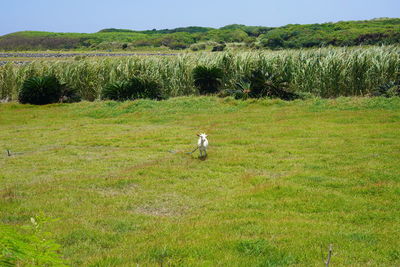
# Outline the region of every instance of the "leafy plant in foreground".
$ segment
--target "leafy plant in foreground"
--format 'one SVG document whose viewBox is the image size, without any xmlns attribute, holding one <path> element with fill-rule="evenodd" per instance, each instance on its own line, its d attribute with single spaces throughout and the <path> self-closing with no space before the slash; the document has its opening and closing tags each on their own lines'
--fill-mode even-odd
<svg viewBox="0 0 400 267">
<path fill-rule="evenodd" d="M 217 93 L 219 90 L 222 82 L 221 81 L 223 74 L 222 70 L 220 68 L 214 67 L 198 66 L 193 69 L 192 75 L 193 73 L 194 82 L 195 86 L 199 89 L 200 94 L 210 94 Z"/>
<path fill-rule="evenodd" d="M 61 257 L 58 253 L 60 246 L 52 240 L 47 238 L 47 234 L 42 232 L 39 223 L 33 218 L 31 218 L 32 225 L 23 230 L 17 230 L 10 226 L 0 225 L 0 266 L 65 266 L 62 261 Z"/>
</svg>

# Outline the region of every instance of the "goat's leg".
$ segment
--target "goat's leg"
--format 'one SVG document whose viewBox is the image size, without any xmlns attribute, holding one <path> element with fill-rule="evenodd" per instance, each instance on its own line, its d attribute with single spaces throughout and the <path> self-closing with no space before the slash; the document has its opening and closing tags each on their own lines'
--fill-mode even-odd
<svg viewBox="0 0 400 267">
<path fill-rule="evenodd" d="M 199 149 L 200 155 L 200 159 L 202 156 L 202 151 L 203 150 Z"/>
</svg>

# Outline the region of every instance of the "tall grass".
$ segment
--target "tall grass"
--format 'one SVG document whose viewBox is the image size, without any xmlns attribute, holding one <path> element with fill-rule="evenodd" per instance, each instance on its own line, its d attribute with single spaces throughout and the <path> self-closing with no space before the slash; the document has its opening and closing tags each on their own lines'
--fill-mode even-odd
<svg viewBox="0 0 400 267">
<path fill-rule="evenodd" d="M 114 58 L 88 59 L 77 61 L 37 61 L 21 66 L 10 63 L 0 67 L 0 98 L 10 97 L 16 99 L 17 92 L 26 78 L 37 75 L 54 75 L 62 81 L 75 88 L 81 93 L 83 99 L 92 100 L 98 98 L 101 90 L 107 83 L 119 80 L 128 79 L 135 75 L 157 80 L 161 84 L 165 94 L 171 96 L 189 95 L 197 93 L 191 73 L 196 65 L 215 66 L 222 68 L 224 72 L 223 87 L 230 89 L 256 69 L 282 74 L 289 82 L 291 90 L 297 92 L 309 92 L 322 97 L 328 97 L 362 95 L 368 94 L 379 85 L 394 79 L 396 74 L 400 69 L 400 46 L 388 46 L 386 47 L 328 48 L 305 50 L 291 50 L 268 52 L 211 53 L 187 54 L 174 57 L 150 56 L 137 56 L 121 58 Z"/>
</svg>

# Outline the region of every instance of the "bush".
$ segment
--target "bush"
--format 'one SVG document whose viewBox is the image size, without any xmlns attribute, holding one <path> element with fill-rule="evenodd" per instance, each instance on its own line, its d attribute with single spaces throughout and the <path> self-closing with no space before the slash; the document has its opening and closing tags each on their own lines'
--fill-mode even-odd
<svg viewBox="0 0 400 267">
<path fill-rule="evenodd" d="M 88 57 L 83 55 L 82 56 L 80 55 L 77 56 L 75 56 L 74 59 L 75 60 L 77 61 L 84 60 Z"/>
<path fill-rule="evenodd" d="M 185 49 L 189 46 L 188 45 L 182 42 L 172 42 L 168 44 L 167 47 L 173 50 L 178 50 Z"/>
<path fill-rule="evenodd" d="M 123 81 L 116 81 L 118 82 L 110 83 L 103 88 L 101 95 L 102 99 L 109 99 L 119 101 L 130 99 L 129 89 L 129 82 Z"/>
<path fill-rule="evenodd" d="M 254 70 L 249 78 L 250 84 L 250 91 L 249 96 L 253 98 L 259 98 L 263 97 L 278 98 L 285 100 L 293 100 L 298 98 L 298 95 L 297 95 L 288 91 L 287 92 L 288 82 L 283 79 L 281 75 L 274 73 L 258 70 Z"/>
<path fill-rule="evenodd" d="M 130 81 L 130 91 L 131 89 L 133 99 L 142 98 L 147 98 L 157 100 L 161 100 L 166 98 L 163 94 L 161 89 L 161 85 L 158 83 L 154 81 L 146 79 L 139 78 L 137 77 L 133 77 Z"/>
<path fill-rule="evenodd" d="M 20 89 L 18 98 L 20 103 L 24 104 L 27 103 L 32 104 L 41 105 L 58 102 L 62 94 L 62 86 L 55 76 L 44 76 L 42 77 L 32 77 L 24 81 L 21 89 Z"/>
<path fill-rule="evenodd" d="M 119 81 L 112 83 L 108 84 L 102 91 L 102 98 L 105 99 L 120 101 L 130 100 L 142 98 L 147 98 L 156 100 L 160 100 L 165 99 L 164 95 L 162 94 L 161 87 L 157 82 L 144 79 L 138 77 L 134 77 L 128 81 Z"/>
<path fill-rule="evenodd" d="M 20 89 L 18 98 L 20 103 L 24 104 L 27 103 L 32 104 L 41 105 L 60 102 L 65 103 L 79 102 L 81 98 L 76 89 L 70 88 L 65 84 L 60 83 L 55 76 L 44 76 L 42 77 L 32 77 L 24 81 L 22 88 Z"/>
<path fill-rule="evenodd" d="M 226 46 L 225 44 L 220 44 L 218 45 L 217 45 L 212 48 L 212 52 L 215 52 L 224 51 L 224 50 Z"/>
<path fill-rule="evenodd" d="M 372 92 L 372 96 L 380 96 L 389 97 L 400 96 L 400 85 L 393 81 L 390 81 L 379 86 Z"/>
<path fill-rule="evenodd" d="M 190 47 L 191 50 L 194 51 L 204 50 L 206 49 L 206 45 L 203 43 L 195 43 L 197 44 L 192 44 Z"/>
<path fill-rule="evenodd" d="M 221 69 L 216 67 L 197 66 L 193 70 L 192 75 L 193 73 L 194 82 L 195 86 L 199 89 L 200 94 L 208 94 L 217 93 L 219 90 L 220 85 L 221 87 L 221 80 L 223 76 L 223 73 Z"/>
<path fill-rule="evenodd" d="M 64 103 L 70 103 L 77 102 L 81 101 L 81 97 L 76 89 L 68 87 L 66 84 L 61 84 L 61 96 L 59 100 L 59 102 Z"/>
<path fill-rule="evenodd" d="M 226 94 L 232 96 L 236 99 L 240 99 L 244 100 L 248 99 L 249 95 L 250 91 L 251 92 L 250 88 L 251 84 L 249 82 L 245 81 L 241 81 L 236 84 L 237 89 L 229 89 L 225 91 Z"/>
<path fill-rule="evenodd" d="M 373 91 L 372 89 L 371 95 L 374 96 L 380 96 L 389 97 L 400 96 L 400 71 L 398 74 L 397 72 L 397 77 L 393 80 L 382 84 L 378 86 Z"/>
</svg>

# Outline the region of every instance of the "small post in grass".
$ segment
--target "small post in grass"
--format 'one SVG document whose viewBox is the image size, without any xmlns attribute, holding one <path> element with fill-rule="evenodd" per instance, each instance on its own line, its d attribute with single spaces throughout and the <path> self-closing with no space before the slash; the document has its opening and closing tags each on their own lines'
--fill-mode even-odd
<svg viewBox="0 0 400 267">
<path fill-rule="evenodd" d="M 329 267 L 330 262 L 332 254 L 333 249 L 333 245 L 331 244 L 330 243 L 329 248 L 328 257 L 326 261 L 325 262 L 325 266 L 328 267 Z"/>
<path fill-rule="evenodd" d="M 6 149 L 7 153 L 7 156 L 11 156 L 11 153 L 9 149 Z"/>
</svg>

